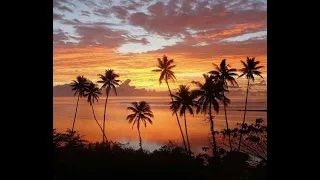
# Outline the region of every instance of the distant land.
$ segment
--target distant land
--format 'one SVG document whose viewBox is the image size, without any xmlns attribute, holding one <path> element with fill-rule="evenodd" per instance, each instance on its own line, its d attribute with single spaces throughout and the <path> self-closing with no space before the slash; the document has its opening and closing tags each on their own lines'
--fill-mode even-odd
<svg viewBox="0 0 320 180">
<path fill-rule="evenodd" d="M 117 92 L 118 96 L 159 96 L 163 97 L 164 96 L 168 96 L 168 92 L 166 91 L 162 91 L 148 90 L 144 88 L 136 88 L 135 86 L 131 86 L 130 84 L 131 80 L 127 79 L 121 84 L 117 88 Z M 70 86 L 72 84 L 70 83 L 68 84 L 53 86 L 53 96 L 56 97 L 69 97 L 74 95 L 74 91 L 73 93 Z M 228 92 L 228 97 L 233 96 L 245 96 L 245 92 L 239 88 L 230 88 L 230 92 Z M 250 96 L 252 97 L 253 96 L 266 97 L 266 91 L 259 91 L 253 92 L 255 91 L 250 91 Z M 115 94 L 113 90 L 111 90 L 109 96 L 115 96 Z M 101 90 L 102 95 L 100 96 L 104 96 L 106 95 L 105 90 Z M 173 93 L 176 89 L 172 89 Z"/>
<path fill-rule="evenodd" d="M 131 86 L 130 84 L 131 80 L 129 79 L 126 80 L 116 88 L 118 96 L 167 96 L 168 94 L 168 92 L 158 92 L 154 90 L 148 90 L 144 88 L 140 89 L 136 88 L 135 86 Z M 75 93 L 71 91 L 71 86 L 70 88 L 71 82 L 70 84 L 58 85 L 53 87 L 53 96 L 64 96 L 62 97 L 69 96 L 73 96 L 74 94 Z M 109 96 L 115 96 L 115 94 L 113 90 L 111 90 L 109 94 Z M 104 96 L 106 95 L 105 90 L 103 90 L 101 91 L 102 95 L 100 96 Z"/>
</svg>

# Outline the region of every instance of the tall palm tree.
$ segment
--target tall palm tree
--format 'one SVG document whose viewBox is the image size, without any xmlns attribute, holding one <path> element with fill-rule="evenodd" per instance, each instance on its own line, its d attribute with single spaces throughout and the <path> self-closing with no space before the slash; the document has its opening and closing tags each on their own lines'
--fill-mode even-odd
<svg viewBox="0 0 320 180">
<path fill-rule="evenodd" d="M 78 103 L 80 98 L 83 97 L 85 92 L 87 88 L 87 79 L 83 76 L 77 76 L 75 81 L 74 79 L 71 84 L 72 90 L 73 91 L 75 91 L 74 95 L 75 97 L 78 93 L 77 106 L 76 104 L 76 109 L 74 117 L 73 125 L 72 126 L 72 131 L 71 129 L 72 133 L 74 131 L 74 127 L 77 113 L 78 107 Z"/>
<path fill-rule="evenodd" d="M 104 109 L 104 113 L 103 130 L 103 134 L 106 134 L 105 133 L 105 127 L 106 113 L 106 109 L 108 98 L 109 93 L 110 89 L 113 89 L 115 93 L 116 96 L 117 94 L 115 85 L 119 85 L 119 80 L 115 79 L 119 77 L 120 76 L 116 74 L 115 75 L 114 70 L 111 69 L 105 70 L 105 75 L 99 74 L 98 75 L 101 80 L 96 82 L 101 83 L 103 84 L 101 88 L 106 88 L 106 97 Z M 103 135 L 103 143 L 105 140 L 108 141 L 107 138 L 105 139 L 104 140 L 105 136 Z"/>
<path fill-rule="evenodd" d="M 159 57 L 157 60 L 158 60 L 158 65 L 156 66 L 160 69 L 155 69 L 151 71 L 156 72 L 160 72 L 159 84 L 162 84 L 163 79 L 166 82 L 171 99 L 173 102 L 172 94 L 169 85 L 168 80 L 176 81 L 176 78 L 173 71 L 171 70 L 177 65 L 173 65 L 174 61 L 173 59 L 168 60 L 167 56 L 164 55 L 162 61 Z M 184 146 L 186 151 L 188 151 L 185 140 L 184 136 L 177 113 L 175 113 L 177 121 L 181 134 Z"/>
<path fill-rule="evenodd" d="M 188 144 L 188 151 L 190 154 L 191 150 L 190 143 L 188 135 L 186 117 L 186 111 L 188 108 L 189 113 L 194 116 L 193 107 L 197 107 L 197 101 L 194 100 L 197 98 L 197 97 L 189 91 L 189 87 L 188 87 L 184 85 L 180 85 L 178 90 L 179 91 L 174 94 L 176 95 L 172 95 L 174 100 L 170 103 L 171 105 L 170 107 L 174 114 L 175 113 L 180 110 L 179 115 L 180 113 L 180 117 L 184 116 L 185 130 L 186 135 Z"/>
<path fill-rule="evenodd" d="M 212 107 L 217 114 L 219 111 L 219 104 L 218 100 L 222 102 L 226 102 L 226 104 L 227 104 L 231 103 L 229 99 L 223 95 L 223 91 L 228 91 L 223 87 L 223 83 L 220 82 L 222 81 L 213 81 L 213 77 L 205 74 L 203 74 L 204 80 L 205 78 L 205 83 L 203 84 L 198 81 L 191 81 L 199 88 L 195 90 L 194 89 L 193 93 L 200 98 L 198 100 L 198 104 L 197 113 L 199 113 L 200 112 L 206 114 L 208 109 L 210 111 L 208 112 L 209 116 L 210 128 L 213 140 L 213 154 L 216 154 L 217 150 L 215 135 L 213 118 L 212 109 Z"/>
<path fill-rule="evenodd" d="M 263 66 L 256 66 L 261 62 L 259 61 L 255 61 L 255 59 L 254 57 L 250 59 L 250 58 L 247 57 L 247 63 L 241 60 L 242 63 L 244 67 L 241 70 L 242 74 L 239 77 L 239 78 L 245 75 L 248 80 L 247 85 L 246 98 L 245 105 L 244 116 L 242 126 L 242 131 L 244 126 L 246 115 L 247 105 L 248 93 L 249 89 L 249 85 L 250 79 L 254 82 L 254 75 L 263 78 L 261 75 L 261 73 L 259 70 L 259 69 L 265 67 Z M 242 138 L 242 133 L 240 133 L 240 138 L 239 142 L 238 151 L 240 151 Z"/>
<path fill-rule="evenodd" d="M 97 120 L 95 114 L 93 105 L 95 100 L 98 102 L 99 96 L 100 95 L 101 95 L 100 89 L 97 86 L 97 85 L 91 82 L 89 85 L 88 85 L 86 94 L 83 96 L 87 97 L 87 100 L 90 105 L 91 106 L 93 115 L 96 122 L 100 128 L 102 132 L 104 137 L 106 138 L 106 137 L 100 124 Z"/>
<path fill-rule="evenodd" d="M 141 150 L 142 148 L 142 141 L 140 133 L 140 122 L 144 123 L 144 124 L 146 128 L 146 121 L 148 121 L 151 125 L 152 123 L 151 117 L 152 119 L 154 116 L 150 106 L 147 102 L 143 101 L 139 101 L 141 102 L 134 102 L 130 103 L 134 106 L 131 107 L 126 108 L 134 113 L 129 115 L 128 115 L 126 119 L 130 121 L 128 122 L 131 123 L 133 122 L 132 128 L 137 122 L 137 127 L 139 134 L 139 145 Z"/>
<path fill-rule="evenodd" d="M 214 63 L 213 62 L 214 70 L 210 71 L 209 73 L 216 79 L 222 82 L 223 82 L 224 88 L 228 90 L 228 86 L 227 82 L 231 83 L 232 86 L 237 85 L 238 85 L 236 81 L 233 76 L 238 76 L 238 75 L 236 72 L 235 74 L 236 70 L 235 68 L 230 68 L 229 70 L 229 67 L 232 67 L 228 64 L 226 64 L 226 59 L 223 59 L 220 64 L 220 66 L 219 66 Z M 227 105 L 224 101 L 224 109 L 226 122 L 226 126 L 228 134 L 230 150 L 232 151 L 232 147 L 231 142 L 230 133 L 228 125 L 227 112 Z M 224 96 L 224 90 L 222 93 L 223 93 Z"/>
</svg>

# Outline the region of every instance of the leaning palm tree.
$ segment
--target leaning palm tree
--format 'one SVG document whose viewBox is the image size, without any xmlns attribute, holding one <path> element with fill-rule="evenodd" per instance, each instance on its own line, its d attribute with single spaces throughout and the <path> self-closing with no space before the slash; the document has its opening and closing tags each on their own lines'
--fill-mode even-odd
<svg viewBox="0 0 320 180">
<path fill-rule="evenodd" d="M 87 79 L 83 76 L 77 76 L 75 81 L 74 79 L 71 84 L 72 90 L 73 91 L 75 91 L 74 95 L 75 97 L 78 93 L 77 106 L 76 104 L 76 109 L 73 122 L 72 129 L 71 131 L 73 132 L 74 131 L 74 127 L 77 113 L 78 107 L 78 103 L 80 98 L 83 97 L 85 92 L 87 88 Z"/>
<path fill-rule="evenodd" d="M 242 125 L 242 129 L 243 131 L 246 115 L 247 105 L 248 93 L 249 89 L 249 85 L 250 79 L 254 82 L 254 75 L 258 76 L 262 78 L 261 73 L 259 70 L 259 69 L 265 67 L 263 66 L 256 66 L 261 62 L 259 61 L 255 61 L 255 59 L 254 57 L 250 59 L 250 58 L 247 57 L 247 63 L 241 60 L 242 63 L 244 67 L 241 70 L 242 74 L 239 77 L 239 78 L 245 75 L 248 80 L 247 85 L 246 98 L 245 105 L 244 116 Z M 240 133 L 240 138 L 239 142 L 238 151 L 240 151 L 242 138 L 242 133 Z"/>
<path fill-rule="evenodd" d="M 217 152 L 217 148 L 215 136 L 213 117 L 212 110 L 212 107 L 217 114 L 219 111 L 219 104 L 218 100 L 222 102 L 226 102 L 226 104 L 227 104 L 231 103 L 229 99 L 223 95 L 223 91 L 228 91 L 223 87 L 223 83 L 220 82 L 222 81 L 213 81 L 213 80 L 212 76 L 209 76 L 205 74 L 202 75 L 205 79 L 205 83 L 203 84 L 198 81 L 191 81 L 199 88 L 193 91 L 193 93 L 197 96 L 199 97 L 198 102 L 197 114 L 198 113 L 200 112 L 206 114 L 208 109 L 211 134 L 212 134 L 213 144 L 213 154 L 215 155 Z"/>
<path fill-rule="evenodd" d="M 99 74 L 98 75 L 101 80 L 96 82 L 101 83 L 103 84 L 101 88 L 106 88 L 106 97 L 104 109 L 104 113 L 103 130 L 103 134 L 106 134 L 105 133 L 105 127 L 106 113 L 106 109 L 108 98 L 109 93 L 110 89 L 113 89 L 115 93 L 116 96 L 117 94 L 115 85 L 119 85 L 119 80 L 115 79 L 119 77 L 120 76 L 116 74 L 115 75 L 114 70 L 111 69 L 105 70 L 105 75 Z M 105 136 L 103 135 L 103 143 L 105 140 L 108 141 L 107 138 L 105 139 L 104 140 Z"/>
<path fill-rule="evenodd" d="M 126 119 L 130 121 L 128 122 L 131 123 L 133 122 L 132 128 L 137 122 L 137 127 L 139 134 L 139 145 L 141 150 L 142 148 L 142 141 L 140 133 L 140 122 L 144 123 L 144 124 L 146 128 L 146 121 L 148 121 L 151 125 L 152 123 L 151 117 L 152 119 L 154 116 L 150 106 L 147 102 L 143 101 L 139 102 L 134 102 L 130 103 L 134 106 L 131 107 L 126 108 L 134 113 L 129 115 L 128 115 Z"/>
<path fill-rule="evenodd" d="M 180 85 L 178 90 L 179 91 L 174 94 L 176 95 L 172 95 L 174 100 L 170 103 L 171 105 L 170 107 L 173 112 L 173 113 L 177 113 L 177 111 L 179 111 L 180 117 L 184 116 L 185 130 L 186 135 L 188 144 L 188 151 L 190 154 L 191 150 L 190 143 L 188 135 L 186 117 L 186 111 L 188 108 L 189 113 L 194 116 L 193 107 L 197 107 L 197 101 L 194 100 L 197 98 L 197 97 L 189 91 L 189 87 L 188 87 L 184 85 Z M 179 110 L 180 108 L 180 112 Z"/>
<path fill-rule="evenodd" d="M 171 65 L 175 62 L 174 61 L 173 59 L 168 60 L 167 56 L 164 55 L 162 61 L 159 57 L 157 60 L 158 60 L 158 65 L 156 66 L 160 69 L 151 70 L 154 72 L 160 72 L 159 84 L 162 84 L 163 79 L 166 82 L 171 99 L 173 102 L 172 94 L 169 85 L 168 80 L 176 81 L 176 78 L 172 69 L 177 66 L 175 65 Z M 186 151 L 188 151 L 185 140 L 183 132 L 180 124 L 178 115 L 175 113 L 177 121 L 181 134 L 184 146 Z"/>
<path fill-rule="evenodd" d="M 238 75 L 236 72 L 235 74 L 236 70 L 235 68 L 230 68 L 229 70 L 230 65 L 228 64 L 226 64 L 226 59 L 223 59 L 220 64 L 220 66 L 219 66 L 214 63 L 213 64 L 215 70 L 210 71 L 209 73 L 217 80 L 221 81 L 223 84 L 225 89 L 228 89 L 228 85 L 227 82 L 231 83 L 232 86 L 237 85 L 238 85 L 236 81 L 233 76 L 238 76 Z M 228 134 L 230 150 L 232 151 L 232 147 L 231 143 L 230 132 L 228 125 L 227 112 L 227 105 L 224 101 L 224 109 L 226 122 L 227 134 Z M 223 93 L 224 96 L 224 90 L 222 93 Z"/>
<path fill-rule="evenodd" d="M 85 95 L 83 96 L 87 97 L 87 100 L 90 105 L 91 106 L 93 115 L 96 122 L 100 128 L 102 132 L 104 137 L 106 138 L 106 137 L 100 124 L 97 120 L 95 114 L 93 105 L 95 100 L 98 102 L 99 96 L 100 95 L 101 95 L 100 89 L 97 86 L 97 85 L 91 82 L 87 87 L 87 91 Z"/>
</svg>

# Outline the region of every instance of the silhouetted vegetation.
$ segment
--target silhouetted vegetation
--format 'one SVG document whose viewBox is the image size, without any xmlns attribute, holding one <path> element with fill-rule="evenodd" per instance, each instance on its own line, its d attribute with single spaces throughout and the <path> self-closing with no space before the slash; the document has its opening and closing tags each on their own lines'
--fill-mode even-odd
<svg viewBox="0 0 320 180">
<path fill-rule="evenodd" d="M 187 140 L 188 144 L 188 151 L 191 152 L 191 150 L 189 138 L 187 128 L 186 113 L 186 109 L 192 115 L 194 115 L 193 108 L 196 107 L 197 107 L 197 101 L 194 100 L 198 97 L 196 97 L 195 94 L 192 94 L 187 86 L 183 85 L 180 85 L 178 91 L 173 95 L 172 96 L 174 100 L 170 103 L 171 105 L 170 107 L 173 112 L 173 113 L 177 113 L 180 109 L 179 115 L 180 113 L 180 117 L 183 116 L 184 116 L 185 129 L 186 133 Z"/>
<path fill-rule="evenodd" d="M 140 102 L 132 102 L 133 107 L 128 107 L 127 109 L 132 111 L 134 113 L 129 115 L 128 115 L 126 119 L 130 121 L 128 122 L 131 123 L 133 122 L 132 129 L 134 125 L 137 124 L 137 127 L 139 135 L 139 145 L 142 150 L 142 141 L 140 133 L 140 123 L 142 122 L 146 128 L 147 124 L 146 121 L 148 121 L 151 125 L 152 123 L 151 117 L 152 119 L 154 116 L 150 106 L 147 102 L 143 101 Z"/>
<path fill-rule="evenodd" d="M 77 106 L 76 104 L 76 109 L 75 113 L 72 127 L 71 131 L 74 131 L 74 127 L 76 119 L 77 112 L 78 108 L 79 99 L 84 96 L 85 91 L 87 91 L 87 79 L 83 76 L 77 76 L 76 81 L 74 80 L 71 85 L 72 89 L 72 91 L 75 91 L 74 95 L 75 97 L 78 93 Z"/>
<path fill-rule="evenodd" d="M 100 142 L 93 143 L 83 140 L 83 137 L 77 132 L 71 132 L 71 129 L 65 133 L 58 133 L 53 129 L 53 145 L 54 155 L 53 159 L 54 175 L 54 179 L 96 179 L 100 178 L 113 179 L 194 179 L 205 180 L 210 179 L 225 180 L 246 179 L 250 180 L 261 179 L 265 179 L 267 164 L 263 161 L 256 163 L 252 163 L 252 160 L 247 153 L 232 151 L 228 152 L 223 149 L 219 149 L 218 153 L 213 157 L 205 153 L 201 153 L 197 155 L 187 153 L 184 148 L 179 146 L 171 141 L 155 151 L 151 152 L 140 149 L 136 150 L 127 145 L 112 141 L 99 143 Z"/>
<path fill-rule="evenodd" d="M 230 103 L 230 100 L 226 97 L 223 94 L 223 92 L 228 90 L 224 89 L 223 82 L 219 81 L 214 81 L 214 77 L 203 74 L 204 80 L 205 78 L 205 83 L 203 84 L 200 82 L 196 81 L 192 81 L 196 86 L 197 84 L 198 89 L 194 90 L 193 93 L 200 98 L 198 100 L 198 104 L 197 113 L 201 112 L 205 114 L 208 112 L 209 117 L 210 129 L 212 135 L 213 145 L 213 154 L 217 153 L 217 148 L 215 135 L 214 124 L 212 109 L 214 109 L 214 111 L 218 113 L 220 108 L 218 100 L 222 102 L 225 102 L 225 104 Z"/>
<path fill-rule="evenodd" d="M 162 61 L 159 57 L 157 60 L 158 60 L 158 65 L 156 66 L 160 69 L 155 69 L 151 71 L 156 72 L 160 72 L 159 83 L 160 84 L 162 84 L 163 79 L 166 83 L 168 88 L 169 94 L 171 98 L 171 101 L 173 101 L 172 93 L 171 90 L 169 86 L 168 80 L 176 81 L 176 78 L 172 69 L 177 66 L 175 65 L 171 65 L 175 62 L 174 61 L 173 59 L 168 60 L 167 56 L 164 55 Z M 180 123 L 179 118 L 176 112 L 173 113 L 177 116 L 176 117 L 177 121 L 180 131 L 185 149 L 188 150 L 186 144 L 184 136 Z"/>
<path fill-rule="evenodd" d="M 239 78 L 245 75 L 248 80 L 247 86 L 246 97 L 245 105 L 244 116 L 242 124 L 243 125 L 242 130 L 244 127 L 246 117 L 247 103 L 249 87 L 250 78 L 253 82 L 254 80 L 254 76 L 258 76 L 262 78 L 261 73 L 259 70 L 260 69 L 264 67 L 265 66 L 256 66 L 261 63 L 259 62 L 261 61 L 255 61 L 255 58 L 251 58 L 251 59 L 247 57 L 247 63 L 246 63 L 243 61 L 241 61 L 244 67 L 240 70 L 242 73 L 239 77 Z M 242 134 L 240 131 L 240 137 L 239 142 L 238 151 L 240 151 L 242 138 Z"/>
<path fill-rule="evenodd" d="M 253 59 L 247 58 L 247 63 L 241 61 L 244 66 L 241 70 L 240 78 L 245 75 L 248 80 L 243 122 L 232 129 L 228 127 L 227 108 L 231 101 L 225 94 L 228 90 L 228 81 L 232 85 L 238 85 L 234 78 L 236 69 L 227 64 L 224 58 L 219 65 L 213 64 L 215 68 L 207 74 L 203 74 L 204 82 L 191 81 L 198 88 L 191 90 L 187 85 L 180 85 L 177 91 L 172 94 L 168 81 L 177 81 L 172 69 L 176 66 L 173 59 L 168 60 L 166 55 L 162 59 L 158 58 L 158 68 L 152 72 L 160 72 L 159 83 L 165 81 L 171 98 L 170 109 L 175 114 L 182 137 L 184 148 L 171 141 L 157 150 L 150 152 L 142 149 L 142 139 L 140 133 L 140 122 L 146 127 L 148 122 L 152 124 L 153 113 L 149 104 L 144 101 L 130 103 L 134 105 L 126 109 L 133 111 L 126 118 L 130 123 L 137 124 L 140 150 L 135 150 L 127 145 L 116 142 L 108 141 L 105 132 L 106 109 L 110 88 L 117 94 L 116 85 L 119 85 L 118 75 L 112 69 L 106 70 L 104 75 L 100 74 L 98 83 L 103 83 L 100 89 L 93 83 L 79 75 L 71 85 L 74 96 L 78 95 L 77 103 L 72 128 L 67 130 L 66 133 L 60 133 L 53 129 L 53 143 L 54 155 L 53 162 L 55 179 L 77 179 L 82 178 L 91 179 L 95 178 L 118 179 L 206 179 L 237 180 L 243 179 L 252 180 L 266 178 L 267 156 L 267 126 L 262 119 L 257 119 L 255 123 L 250 125 L 245 123 L 250 78 L 254 82 L 254 76 L 261 76 L 259 69 L 264 66 L 257 66 L 260 62 Z M 203 146 L 203 153 L 195 155 L 191 150 L 187 127 L 186 112 L 194 116 L 193 107 L 197 113 L 207 114 L 210 126 L 209 148 Z M 80 97 L 86 97 L 91 107 L 94 119 L 102 132 L 102 142 L 90 143 L 83 138 L 74 128 Z M 101 88 L 106 88 L 106 98 L 104 108 L 103 128 L 99 123 L 96 117 L 93 105 L 99 98 Z M 219 103 L 223 103 L 227 128 L 220 131 L 215 130 L 214 112 L 218 115 L 220 107 Z M 188 146 L 187 146 L 177 113 L 184 117 L 185 130 Z M 208 154 L 210 148 L 212 155 Z"/>
<path fill-rule="evenodd" d="M 225 90 L 226 89 L 228 89 L 228 85 L 227 82 L 231 83 L 232 86 L 237 85 L 238 85 L 236 81 L 233 76 L 239 76 L 235 73 L 237 69 L 233 68 L 229 68 L 232 67 L 228 64 L 226 64 L 226 59 L 223 59 L 220 64 L 220 66 L 217 65 L 213 63 L 213 65 L 215 68 L 216 69 L 209 72 L 215 79 L 216 79 L 222 82 L 223 82 Z M 224 101 L 224 110 L 225 114 L 226 124 L 227 131 L 229 131 L 228 121 L 227 116 L 227 105 Z M 232 152 L 232 147 L 230 137 L 230 136 L 228 133 L 230 149 Z M 224 95 L 224 92 L 226 91 L 222 91 L 222 95 Z"/>
<path fill-rule="evenodd" d="M 106 139 L 106 141 L 108 141 L 107 138 L 105 139 L 105 126 L 106 114 L 106 110 L 108 98 L 109 93 L 110 89 L 113 89 L 115 93 L 116 96 L 117 94 L 116 87 L 114 86 L 119 85 L 119 80 L 115 79 L 119 77 L 120 76 L 116 74 L 115 75 L 114 70 L 110 69 L 107 70 L 105 70 L 105 74 L 98 74 L 98 75 L 101 80 L 98 81 L 98 83 L 102 83 L 103 84 L 101 88 L 105 88 L 106 90 L 106 97 L 104 109 L 104 113 L 103 128 L 103 143 Z"/>
</svg>

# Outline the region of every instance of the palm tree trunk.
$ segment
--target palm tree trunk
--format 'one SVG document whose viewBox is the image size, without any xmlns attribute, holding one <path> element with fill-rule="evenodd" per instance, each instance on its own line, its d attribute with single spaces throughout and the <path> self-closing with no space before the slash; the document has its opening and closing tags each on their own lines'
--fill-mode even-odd
<svg viewBox="0 0 320 180">
<path fill-rule="evenodd" d="M 238 151 L 240 151 L 242 138 L 242 133 L 244 126 L 246 115 L 247 106 L 248 92 L 249 88 L 248 90 L 249 86 L 249 80 L 251 79 L 248 79 L 247 87 L 246 96 L 245 106 L 244 115 L 242 126 L 241 130 L 242 130 L 240 133 L 240 138 L 239 142 Z"/>
<path fill-rule="evenodd" d="M 139 128 L 139 124 L 138 126 L 138 130 L 139 136 L 139 144 L 141 151 L 142 149 L 142 141 Z M 138 123 L 139 123 L 139 122 L 138 121 Z"/>
<path fill-rule="evenodd" d="M 224 101 L 224 109 L 226 122 L 226 126 L 227 128 L 229 141 L 230 151 L 232 151 L 232 148 L 230 134 L 228 125 L 227 112 L 226 108 L 226 104 Z M 223 95 L 224 97 L 224 93 L 223 91 Z"/>
<path fill-rule="evenodd" d="M 177 113 L 175 112 L 176 117 L 179 128 L 182 136 L 184 146 L 186 151 L 188 151 L 185 140 L 183 132 L 181 127 Z M 167 80 L 166 78 L 166 83 L 169 91 L 172 102 L 173 102 L 172 94 Z"/>
<path fill-rule="evenodd" d="M 106 138 L 106 135 L 105 135 L 101 126 L 97 120 L 95 114 L 93 106 L 93 104 L 91 104 L 93 115 L 95 120 L 100 128 L 102 132 L 104 137 Z"/>
<path fill-rule="evenodd" d="M 104 109 L 104 114 L 103 129 L 103 142 L 105 142 L 105 140 L 108 141 L 106 137 L 105 139 L 105 135 L 104 137 L 105 133 L 105 122 L 106 118 L 105 120 L 106 116 L 106 109 L 108 97 L 109 91 L 110 90 L 109 85 L 106 89 L 106 99 Z"/>
<path fill-rule="evenodd" d="M 189 140 L 188 135 L 187 126 L 186 119 L 186 115 L 184 111 L 184 118 L 185 128 L 188 145 L 188 149 L 189 147 L 188 153 L 191 153 L 191 150 L 189 149 L 191 149 Z"/>
<path fill-rule="evenodd" d="M 71 132 L 75 131 L 74 130 L 74 127 L 77 113 L 78 105 L 79 100 L 80 96 L 80 94 L 78 94 L 78 96 L 76 108 L 75 115 L 74 114 L 74 119 L 72 127 L 72 131 Z"/>
<path fill-rule="evenodd" d="M 217 151 L 216 139 L 215 138 L 214 126 L 212 114 L 211 108 L 212 106 L 210 101 L 209 104 L 209 109 L 210 125 L 211 130 L 213 141 L 213 155 L 215 155 Z"/>
</svg>

